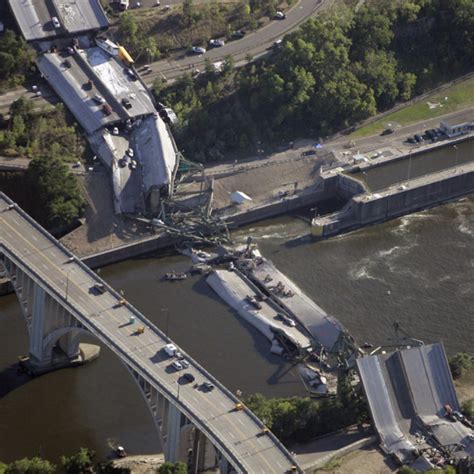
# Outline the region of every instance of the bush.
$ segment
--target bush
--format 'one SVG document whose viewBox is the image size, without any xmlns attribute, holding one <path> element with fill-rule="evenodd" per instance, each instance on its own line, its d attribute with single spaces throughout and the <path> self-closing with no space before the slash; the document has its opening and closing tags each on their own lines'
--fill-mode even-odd
<svg viewBox="0 0 474 474">
<path fill-rule="evenodd" d="M 465 352 L 458 353 L 450 359 L 449 363 L 452 375 L 454 379 L 460 378 L 466 371 L 470 370 L 473 366 L 473 359 L 470 355 Z"/>
<path fill-rule="evenodd" d="M 465 416 L 471 420 L 474 420 L 474 399 L 470 399 L 470 400 L 465 401 L 462 406 L 462 411 Z"/>
</svg>

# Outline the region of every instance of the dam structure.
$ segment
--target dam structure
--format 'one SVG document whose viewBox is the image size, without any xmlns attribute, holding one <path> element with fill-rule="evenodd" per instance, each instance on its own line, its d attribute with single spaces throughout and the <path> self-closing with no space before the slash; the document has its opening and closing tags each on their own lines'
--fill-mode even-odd
<svg viewBox="0 0 474 474">
<path fill-rule="evenodd" d="M 362 227 L 392 219 L 457 199 L 474 192 L 474 138 L 472 134 L 443 144 L 435 148 L 413 150 L 407 155 L 392 157 L 381 157 L 350 166 L 332 168 L 321 173 L 321 188 L 329 195 L 343 199 L 347 202 L 340 210 L 327 215 L 315 217 L 312 221 L 312 234 L 319 238 L 325 238 Z"/>
</svg>

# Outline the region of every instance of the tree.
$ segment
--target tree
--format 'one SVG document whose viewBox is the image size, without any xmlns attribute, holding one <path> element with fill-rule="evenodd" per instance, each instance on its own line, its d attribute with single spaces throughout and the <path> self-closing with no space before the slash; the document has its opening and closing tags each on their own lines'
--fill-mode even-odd
<svg viewBox="0 0 474 474">
<path fill-rule="evenodd" d="M 188 471 L 185 463 L 179 462 L 174 463 L 168 462 L 166 462 L 160 466 L 156 472 L 158 473 L 156 474 L 187 474 Z"/>
<path fill-rule="evenodd" d="M 55 472 L 55 466 L 48 461 L 42 459 L 38 457 L 30 458 L 24 458 L 20 460 L 15 461 L 9 464 L 5 471 L 5 474 L 51 474 Z"/>
<path fill-rule="evenodd" d="M 60 464 L 62 469 L 67 474 L 78 474 L 89 473 L 93 471 L 93 459 L 95 456 L 94 452 L 89 450 L 86 448 L 81 447 L 78 453 L 74 455 L 70 456 L 61 456 L 60 460 Z"/>
<path fill-rule="evenodd" d="M 67 166 L 62 161 L 58 153 L 59 145 L 52 145 L 49 155 L 43 155 L 31 161 L 28 170 L 28 174 L 38 201 L 43 211 L 40 219 L 48 227 L 69 225 L 80 216 L 85 205 L 85 202 L 77 182 Z"/>
</svg>

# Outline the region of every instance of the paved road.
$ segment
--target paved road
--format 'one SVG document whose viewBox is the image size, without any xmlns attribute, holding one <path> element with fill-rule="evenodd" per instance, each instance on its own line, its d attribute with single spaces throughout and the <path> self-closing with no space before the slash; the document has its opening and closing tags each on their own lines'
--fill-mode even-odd
<svg viewBox="0 0 474 474">
<path fill-rule="evenodd" d="M 204 61 L 207 59 L 213 62 L 222 61 L 226 56 L 231 55 L 237 65 L 246 62 L 247 55 L 254 57 L 266 54 L 275 41 L 296 28 L 307 19 L 321 10 L 326 9 L 332 5 L 335 0 L 299 0 L 287 13 L 286 19 L 272 21 L 264 27 L 238 40 L 230 41 L 222 47 L 211 49 L 202 55 L 191 55 L 181 52 L 173 54 L 171 57 L 152 64 L 152 73 L 142 76 L 147 84 L 151 84 L 156 77 L 164 75 L 168 79 L 173 79 L 185 72 L 197 68 L 204 71 Z"/>
<path fill-rule="evenodd" d="M 217 386 L 210 393 L 194 387 L 194 384 L 182 384 L 178 382 L 180 374 L 169 369 L 171 360 L 163 355 L 162 347 L 170 340 L 130 305 L 119 306 L 120 295 L 110 288 L 102 295 L 91 294 L 90 288 L 101 280 L 80 261 L 68 262 L 70 254 L 53 238 L 43 230 L 17 206 L 11 207 L 11 203 L 5 195 L 0 194 L 0 252 L 8 255 L 30 271 L 34 272 L 38 280 L 66 303 L 76 317 L 129 366 L 147 379 L 164 393 L 201 429 L 240 472 L 269 474 L 289 472 L 294 463 L 289 454 L 272 435 L 261 435 L 262 425 L 248 410 L 233 411 L 237 399 L 202 368 L 188 357 L 191 366 L 185 371 L 193 374 L 197 382 L 211 381 Z M 135 331 L 140 324 L 147 328 L 144 334 L 136 336 Z M 134 325 L 127 324 L 133 314 L 137 320 Z"/>
</svg>

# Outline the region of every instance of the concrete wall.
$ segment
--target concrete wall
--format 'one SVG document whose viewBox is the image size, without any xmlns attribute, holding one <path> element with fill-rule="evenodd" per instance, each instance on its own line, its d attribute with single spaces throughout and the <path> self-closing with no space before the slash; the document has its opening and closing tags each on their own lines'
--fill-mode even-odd
<svg viewBox="0 0 474 474">
<path fill-rule="evenodd" d="M 449 169 L 440 180 L 416 186 L 412 185 L 404 189 L 400 189 L 395 192 L 386 193 L 382 192 L 379 198 L 364 199 L 359 196 L 352 199 L 343 212 L 335 214 L 331 222 L 324 226 L 323 235 L 327 237 L 363 226 L 391 219 L 456 199 L 474 192 L 474 172 L 470 171 L 462 174 L 455 174 Z"/>
<path fill-rule="evenodd" d="M 283 198 L 279 201 L 256 208 L 244 210 L 240 213 L 223 218 L 230 226 L 239 226 L 246 225 L 251 223 L 280 215 L 311 205 L 315 204 L 318 202 L 332 197 L 332 193 L 325 190 L 317 190 L 303 194 L 299 194 Z"/>
</svg>

